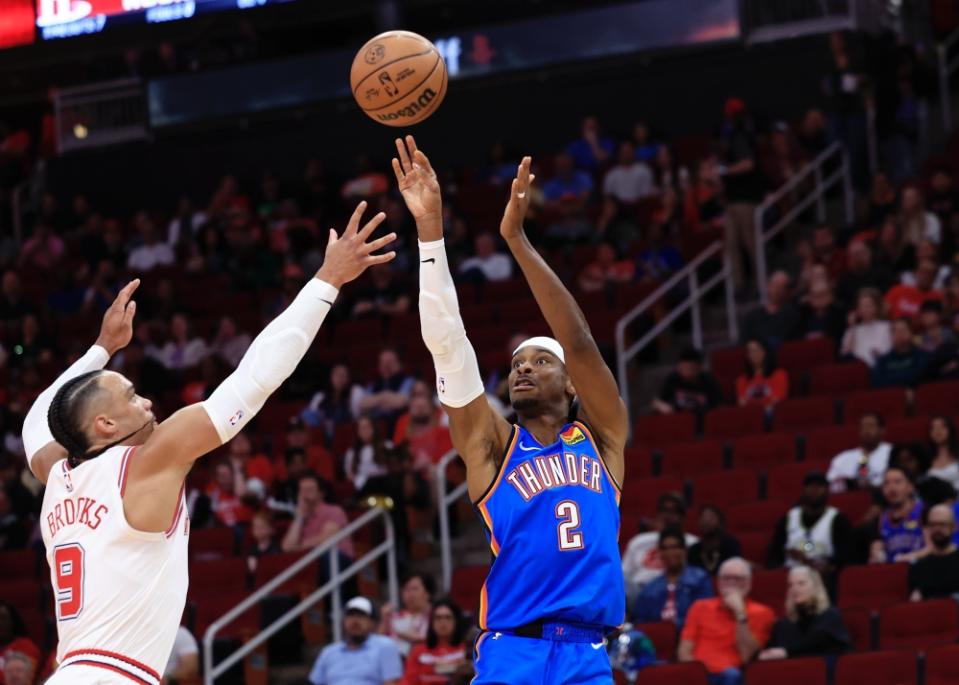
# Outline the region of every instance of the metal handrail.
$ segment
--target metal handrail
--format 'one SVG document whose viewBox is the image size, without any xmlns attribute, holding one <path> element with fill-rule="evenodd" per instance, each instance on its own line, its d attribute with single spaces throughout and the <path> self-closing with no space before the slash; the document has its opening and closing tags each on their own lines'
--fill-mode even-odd
<svg viewBox="0 0 959 685">
<path fill-rule="evenodd" d="M 440 545 L 442 576 L 441 580 L 443 592 L 449 594 L 452 578 L 452 556 L 448 507 L 467 493 L 468 485 L 465 481 L 448 493 L 446 491 L 446 474 L 448 467 L 460 455 L 454 450 L 450 450 L 440 459 L 436 471 L 436 480 L 437 504 L 439 512 Z"/>
<path fill-rule="evenodd" d="M 692 309 L 692 334 L 694 347 L 702 349 L 701 302 L 718 285 L 725 282 L 727 324 L 731 341 L 735 341 L 738 337 L 734 289 L 730 265 L 724 259 L 721 270 L 703 284 L 699 283 L 698 267 L 718 254 L 722 255 L 723 243 L 717 240 L 704 250 L 686 266 L 674 274 L 621 318 L 617 322 L 615 332 L 619 387 L 628 412 L 630 408 L 630 391 L 627 374 L 628 363 L 664 331 L 680 316 Z M 642 337 L 627 348 L 625 341 L 626 329 L 631 322 L 648 310 L 677 285 L 686 280 L 689 292 L 683 301 L 673 307 L 671 311 Z"/>
<path fill-rule="evenodd" d="M 756 209 L 754 214 L 756 278 L 761 300 L 766 302 L 767 270 L 766 244 L 794 221 L 815 202 L 819 221 L 825 220 L 825 195 L 836 183 L 843 181 L 846 220 L 851 224 L 854 219 L 854 196 L 851 183 L 850 168 L 848 155 L 839 142 L 835 142 L 805 166 L 786 183 L 765 199 Z M 809 181 L 811 176 L 816 185 L 810 193 L 800 200 L 774 224 L 768 230 L 763 226 L 766 213 L 800 185 Z M 838 154 L 840 158 L 839 168 L 825 179 L 824 176 L 826 164 Z"/>
<path fill-rule="evenodd" d="M 937 47 L 940 94 L 943 120 L 943 128 L 946 133 L 951 133 L 953 127 L 950 79 L 953 73 L 959 70 L 959 54 L 949 59 L 949 53 L 953 47 L 959 43 L 959 28 L 957 28 L 941 43 Z"/>
<path fill-rule="evenodd" d="M 384 507 L 377 506 L 368 511 L 299 559 L 209 626 L 203 636 L 204 662 L 204 685 L 213 685 L 213 681 L 260 646 L 292 620 L 302 614 L 331 592 L 335 596 L 332 604 L 334 641 L 341 639 L 342 624 L 341 615 L 342 610 L 339 593 L 342 584 L 383 555 L 387 556 L 389 598 L 394 607 L 398 602 L 398 590 L 395 530 L 389 513 Z M 330 557 L 330 576 L 327 582 L 281 616 L 217 665 L 213 666 L 213 646 L 216 635 L 223 627 L 233 621 L 326 552 L 331 552 Z M 344 570 L 339 570 L 339 558 L 335 551 L 340 542 L 377 517 L 383 517 L 387 539 L 372 549 Z"/>
</svg>

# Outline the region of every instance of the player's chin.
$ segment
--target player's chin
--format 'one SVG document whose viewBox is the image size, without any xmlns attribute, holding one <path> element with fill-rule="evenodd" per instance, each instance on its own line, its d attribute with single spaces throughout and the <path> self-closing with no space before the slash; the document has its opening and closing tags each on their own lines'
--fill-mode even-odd
<svg viewBox="0 0 959 685">
<path fill-rule="evenodd" d="M 511 403 L 514 410 L 518 412 L 522 412 L 536 409 L 540 404 L 539 398 L 531 393 L 521 393 L 517 396 L 516 394 L 511 394 Z"/>
</svg>

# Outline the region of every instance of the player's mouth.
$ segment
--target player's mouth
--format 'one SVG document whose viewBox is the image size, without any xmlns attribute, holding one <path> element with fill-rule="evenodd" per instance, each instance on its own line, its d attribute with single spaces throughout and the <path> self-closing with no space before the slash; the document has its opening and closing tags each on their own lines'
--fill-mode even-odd
<svg viewBox="0 0 959 685">
<path fill-rule="evenodd" d="M 515 382 L 513 386 L 513 390 L 519 390 L 532 389 L 536 387 L 532 381 L 528 379 L 520 379 Z"/>
</svg>

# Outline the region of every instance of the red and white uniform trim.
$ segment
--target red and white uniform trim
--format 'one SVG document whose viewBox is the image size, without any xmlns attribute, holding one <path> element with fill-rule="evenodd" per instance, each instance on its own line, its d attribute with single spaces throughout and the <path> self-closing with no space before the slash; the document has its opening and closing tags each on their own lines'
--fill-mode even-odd
<svg viewBox="0 0 959 685">
<path fill-rule="evenodd" d="M 160 685 L 161 679 L 159 674 L 152 668 L 132 658 L 106 650 L 90 649 L 78 649 L 67 653 L 59 668 L 77 665 L 102 668 L 127 677 L 130 681 L 144 685 Z"/>
</svg>

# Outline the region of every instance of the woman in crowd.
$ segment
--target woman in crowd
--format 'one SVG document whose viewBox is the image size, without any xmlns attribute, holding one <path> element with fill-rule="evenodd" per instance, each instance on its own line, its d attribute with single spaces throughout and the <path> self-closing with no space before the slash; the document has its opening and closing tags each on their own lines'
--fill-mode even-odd
<svg viewBox="0 0 959 685">
<path fill-rule="evenodd" d="M 248 570 L 253 575 L 256 571 L 259 558 L 266 555 L 280 553 L 281 549 L 277 540 L 271 514 L 267 511 L 261 510 L 253 515 L 250 530 L 253 541 L 247 552 L 247 562 Z"/>
<path fill-rule="evenodd" d="M 359 418 L 356 424 L 356 438 L 352 447 L 348 449 L 344 457 L 344 471 L 346 475 L 352 482 L 357 492 L 362 492 L 369 479 L 386 475 L 385 451 L 392 445 L 380 437 L 378 428 L 371 418 L 364 416 Z"/>
<path fill-rule="evenodd" d="M 841 348 L 841 355 L 854 357 L 871 367 L 875 365 L 876 360 L 891 349 L 892 342 L 890 322 L 883 318 L 883 304 L 882 297 L 878 290 L 868 288 L 860 291 L 858 295 L 856 309 L 850 313 L 849 325 L 843 338 Z"/>
<path fill-rule="evenodd" d="M 394 639 L 401 654 L 405 657 L 410 654 L 412 647 L 426 639 L 430 622 L 432 598 L 435 592 L 435 583 L 431 576 L 424 574 L 412 574 L 404 581 L 401 591 L 401 607 L 388 604 L 383 607 L 381 623 L 379 632 Z"/>
<path fill-rule="evenodd" d="M 453 677 L 470 668 L 467 658 L 467 648 L 465 642 L 466 625 L 460 608 L 452 600 L 442 599 L 434 604 L 431 611 L 425 642 L 414 646 L 406 662 L 406 668 L 401 685 L 448 685 Z"/>
<path fill-rule="evenodd" d="M 953 421 L 947 417 L 939 415 L 932 418 L 929 424 L 929 450 L 932 460 L 926 475 L 931 478 L 937 478 L 948 483 L 959 491 L 959 441 Z"/>
<path fill-rule="evenodd" d="M 789 395 L 789 378 L 785 371 L 777 367 L 771 351 L 764 341 L 757 339 L 751 339 L 746 344 L 745 372 L 736 379 L 736 387 L 739 406 L 759 405 L 769 411 L 779 402 Z"/>
<path fill-rule="evenodd" d="M 786 617 L 776 622 L 768 647 L 759 654 L 759 660 L 769 660 L 808 656 L 837 656 L 849 649 L 850 639 L 838 610 L 830 605 L 829 597 L 819 573 L 809 566 L 798 566 L 789 571 L 786 599 Z"/>
</svg>

